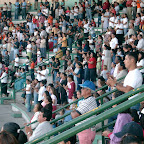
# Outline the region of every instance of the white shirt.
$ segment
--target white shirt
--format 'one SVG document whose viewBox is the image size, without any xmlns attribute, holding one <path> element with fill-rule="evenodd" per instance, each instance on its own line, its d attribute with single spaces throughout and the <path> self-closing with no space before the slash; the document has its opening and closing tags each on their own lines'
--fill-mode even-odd
<svg viewBox="0 0 144 144">
<path fill-rule="evenodd" d="M 143 79 L 142 76 L 141 72 L 137 69 L 137 68 L 133 70 L 128 72 L 127 76 L 125 77 L 123 86 L 125 86 L 123 87 L 129 86 L 135 89 L 136 88 L 140 87 L 142 84 Z M 137 96 L 138 94 L 135 95 L 129 98 L 130 99 L 131 99 Z"/>
<path fill-rule="evenodd" d="M 19 66 L 19 57 L 16 57 L 15 60 L 15 62 L 14 66 Z"/>
<path fill-rule="evenodd" d="M 110 44 L 111 49 L 114 49 L 115 47 L 118 43 L 118 39 L 115 37 L 111 39 Z"/>
<path fill-rule="evenodd" d="M 116 64 L 116 66 L 114 70 L 113 76 L 116 77 L 118 73 L 118 68 L 119 64 L 120 63 Z"/>
<path fill-rule="evenodd" d="M 60 17 L 63 13 L 63 9 L 59 9 L 59 15 Z"/>
<path fill-rule="evenodd" d="M 49 73 L 48 69 L 44 69 L 46 70 L 42 70 L 41 73 L 42 74 L 45 76 L 41 76 L 41 80 L 43 80 L 47 79 L 47 77 Z"/>
<path fill-rule="evenodd" d="M 142 37 L 138 42 L 138 43 L 136 47 L 138 50 L 140 49 L 144 50 L 144 39 Z"/>
<path fill-rule="evenodd" d="M 128 28 L 128 18 L 124 18 L 122 20 L 123 21 L 123 26 L 124 28 Z M 126 22 L 127 22 L 127 23 Z M 126 23 L 126 24 L 125 23 Z"/>
<path fill-rule="evenodd" d="M 39 124 L 33 132 L 32 136 L 30 136 L 29 141 L 31 141 L 37 138 L 42 135 L 46 134 L 47 133 L 53 129 L 51 124 L 47 121 L 43 121 L 45 122 L 39 123 Z"/>
<path fill-rule="evenodd" d="M 114 17 L 110 17 L 109 22 L 109 27 L 115 28 L 114 27 L 115 17 L 113 16 Z M 112 24 L 112 22 L 113 22 L 113 23 Z"/>
<path fill-rule="evenodd" d="M 116 26 L 117 31 L 116 29 L 116 34 L 123 34 L 123 25 L 122 23 L 118 24 Z M 120 30 L 121 28 L 122 30 Z M 118 29 L 117 30 L 117 28 L 118 28 Z"/>
<path fill-rule="evenodd" d="M 38 120 L 38 116 L 40 112 L 38 111 L 37 113 L 36 111 L 30 122 L 31 123 L 37 120 Z M 37 122 L 31 125 L 32 130 L 33 129 L 35 129 L 38 125 L 40 123 Z"/>
<path fill-rule="evenodd" d="M 77 16 L 78 14 L 78 9 L 76 8 L 74 8 L 74 16 Z"/>
<path fill-rule="evenodd" d="M 38 74 L 42 72 L 38 70 L 37 73 L 37 80 L 40 81 L 41 81 L 41 76 L 42 75 Z"/>
<path fill-rule="evenodd" d="M 40 101 L 44 99 L 43 95 L 46 90 L 45 86 L 41 87 L 40 88 L 38 94 L 39 94 L 38 97 L 38 101 Z"/>
<path fill-rule="evenodd" d="M 27 52 L 33 52 L 31 50 L 32 46 L 33 45 L 29 44 L 27 46 Z"/>
<path fill-rule="evenodd" d="M 48 12 L 49 12 L 47 8 L 42 10 L 44 11 L 42 13 L 46 16 L 48 16 Z"/>
<path fill-rule="evenodd" d="M 26 65 L 29 65 L 29 59 L 26 59 L 26 63 L 25 61 Z"/>
<path fill-rule="evenodd" d="M 41 57 L 41 52 L 39 51 L 37 51 L 37 57 Z"/>
<path fill-rule="evenodd" d="M 52 30 L 51 26 L 47 26 L 49 27 L 46 27 L 46 32 L 49 33 L 50 33 L 50 30 Z"/>
<path fill-rule="evenodd" d="M 53 94 L 51 95 L 52 101 L 55 100 L 55 103 L 52 105 L 57 105 L 57 97 Z"/>
<path fill-rule="evenodd" d="M 8 73 L 4 72 L 1 77 L 1 83 L 7 83 L 7 74 Z"/>
<path fill-rule="evenodd" d="M 31 94 L 31 84 L 27 84 L 26 86 L 26 94 Z M 27 91 L 28 90 L 30 89 L 30 91 Z"/>
<path fill-rule="evenodd" d="M 138 63 L 137 61 L 137 66 L 141 66 L 144 67 L 144 59 L 141 59 Z M 139 71 L 143 73 L 144 73 L 144 69 L 143 69 L 141 70 Z"/>
<path fill-rule="evenodd" d="M 45 20 L 44 22 L 44 26 L 47 27 L 48 25 L 48 20 Z"/>
<path fill-rule="evenodd" d="M 84 33 L 88 33 L 89 26 L 88 23 L 86 24 L 84 24 Z"/>
<path fill-rule="evenodd" d="M 116 14 L 118 14 L 120 9 L 119 6 L 120 5 L 117 6 L 114 8 L 116 12 Z"/>
</svg>

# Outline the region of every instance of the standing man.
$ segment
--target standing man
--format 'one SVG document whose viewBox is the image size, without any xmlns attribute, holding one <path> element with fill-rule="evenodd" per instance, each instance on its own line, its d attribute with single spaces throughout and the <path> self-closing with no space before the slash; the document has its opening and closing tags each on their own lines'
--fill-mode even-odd
<svg viewBox="0 0 144 144">
<path fill-rule="evenodd" d="M 123 92 L 126 93 L 141 86 L 143 81 L 142 75 L 140 71 L 137 68 L 136 64 L 138 60 L 138 56 L 137 53 L 133 52 L 129 52 L 126 56 L 124 61 L 125 65 L 125 66 L 128 70 L 129 71 L 127 75 L 124 80 L 124 83 L 123 84 L 119 83 L 117 83 L 116 79 L 112 77 L 110 77 L 107 81 L 107 85 L 109 85 L 109 86 L 117 88 L 118 90 Z M 140 107 L 140 104 L 138 104 L 130 108 L 132 109 L 136 109 L 138 111 Z M 129 98 L 130 99 L 131 99 L 137 96 L 138 94 L 135 95 Z"/>
<path fill-rule="evenodd" d="M 89 0 L 85 0 L 85 4 L 86 12 L 87 20 L 88 18 L 91 22 L 92 18 L 91 6 L 88 1 Z"/>
<path fill-rule="evenodd" d="M 31 76 L 32 82 L 35 78 L 34 74 L 34 70 L 35 64 L 33 58 L 30 65 L 31 71 Z"/>
<path fill-rule="evenodd" d="M 19 2 L 20 1 L 16 0 L 15 5 L 15 19 L 18 19 L 19 11 Z"/>
<path fill-rule="evenodd" d="M 92 92 L 96 91 L 95 90 L 95 86 L 93 82 L 86 80 L 88 81 L 86 81 L 82 84 L 80 84 L 80 87 L 82 87 L 81 92 L 81 94 L 84 98 L 84 100 L 80 103 L 78 107 L 75 111 L 71 112 L 71 115 L 73 119 L 90 111 L 96 108 L 97 106 L 95 98 L 92 96 Z M 93 141 L 95 137 L 95 131 L 92 131 L 90 127 L 89 129 L 87 129 L 79 133 L 78 132 L 79 143 L 82 144 L 92 144 Z M 82 122 L 87 121 L 93 117 L 91 117 L 79 123 L 78 124 L 82 123 Z"/>
<path fill-rule="evenodd" d="M 73 35 L 74 33 L 72 25 L 69 25 L 68 34 L 69 36 L 68 41 L 68 45 L 70 49 L 70 52 L 72 52 L 72 45 L 74 37 Z"/>
<path fill-rule="evenodd" d="M 26 10 L 27 2 L 26 4 L 25 0 L 23 0 L 22 7 L 22 19 L 26 19 Z"/>
<path fill-rule="evenodd" d="M 35 10 L 39 9 L 38 8 L 38 0 L 35 0 L 34 7 Z"/>
<path fill-rule="evenodd" d="M 5 95 L 3 96 L 7 96 L 7 74 L 5 70 L 2 71 L 1 82 L 1 93 Z"/>
</svg>

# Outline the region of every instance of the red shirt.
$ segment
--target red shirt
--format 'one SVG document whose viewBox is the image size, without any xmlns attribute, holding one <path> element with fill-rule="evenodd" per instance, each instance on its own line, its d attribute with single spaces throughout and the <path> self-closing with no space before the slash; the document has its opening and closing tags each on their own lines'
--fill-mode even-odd
<svg viewBox="0 0 144 144">
<path fill-rule="evenodd" d="M 33 61 L 31 64 L 31 69 L 34 69 L 35 65 Z"/>
<path fill-rule="evenodd" d="M 68 98 L 71 99 L 72 99 L 73 94 L 75 91 L 75 84 L 73 80 L 70 84 L 71 88 L 68 88 L 69 93 Z"/>
<path fill-rule="evenodd" d="M 111 9 L 111 14 L 112 12 L 115 16 L 116 14 L 116 12 L 114 8 L 112 11 Z"/>
<path fill-rule="evenodd" d="M 91 23 L 93 27 L 96 27 L 96 23 L 94 22 Z"/>
<path fill-rule="evenodd" d="M 85 11 L 85 5 L 83 3 L 82 8 L 83 6 L 83 11 Z"/>
<path fill-rule="evenodd" d="M 126 5 L 126 7 L 132 7 L 132 0 L 127 0 Z"/>
<path fill-rule="evenodd" d="M 12 24 L 13 27 L 14 25 L 12 21 L 11 23 L 10 21 L 9 26 Z"/>
<path fill-rule="evenodd" d="M 105 10 L 109 8 L 110 7 L 110 3 L 108 2 L 104 2 L 103 6 L 103 10 Z"/>
<path fill-rule="evenodd" d="M 88 60 L 91 62 L 93 61 L 93 64 L 88 63 L 88 68 L 91 69 L 96 68 L 96 58 L 93 57 Z"/>
</svg>

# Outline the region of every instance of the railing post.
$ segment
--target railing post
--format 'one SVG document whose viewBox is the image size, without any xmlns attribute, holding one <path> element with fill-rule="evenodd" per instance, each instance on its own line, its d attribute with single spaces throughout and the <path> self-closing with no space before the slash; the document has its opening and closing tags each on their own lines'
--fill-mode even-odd
<svg viewBox="0 0 144 144">
<path fill-rule="evenodd" d="M 15 90 L 15 86 L 13 90 L 13 94 L 14 104 L 16 102 L 15 93 L 16 95 Z"/>
<path fill-rule="evenodd" d="M 102 132 L 104 131 L 104 121 L 101 122 Z M 105 138 L 106 137 L 102 136 L 102 144 L 105 144 Z M 101 98 L 101 105 L 103 105 L 103 98 Z"/>
</svg>

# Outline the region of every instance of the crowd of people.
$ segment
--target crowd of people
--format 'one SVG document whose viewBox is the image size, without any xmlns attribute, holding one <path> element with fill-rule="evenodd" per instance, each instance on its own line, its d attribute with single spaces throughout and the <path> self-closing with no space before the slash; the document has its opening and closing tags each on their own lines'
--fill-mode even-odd
<svg viewBox="0 0 144 144">
<path fill-rule="evenodd" d="M 9 87 L 16 90 L 23 90 L 22 98 L 24 99 L 23 104 L 25 104 L 29 113 L 32 109 L 32 101 L 34 101 L 34 115 L 30 122 L 39 121 L 29 127 L 25 126 L 26 134 L 22 133 L 28 138 L 21 142 L 22 138 L 19 139 L 19 126 L 13 123 L 9 123 L 3 126 L 3 133 L 0 134 L 0 140 L 3 135 L 13 134 L 15 138 L 10 135 L 8 137 L 22 144 L 50 131 L 51 129 L 69 121 L 92 110 L 101 105 L 101 101 L 95 101 L 96 98 L 116 88 L 119 91 L 102 99 L 104 103 L 114 99 L 121 95 L 141 86 L 143 82 L 143 77 L 144 69 L 138 70 L 144 66 L 144 17 L 144 0 L 130 0 L 114 1 L 111 3 L 107 0 L 103 3 L 99 0 L 98 2 L 85 0 L 86 1 L 75 2 L 74 6 L 70 7 L 65 7 L 65 1 L 52 0 L 51 4 L 47 0 L 43 3 L 40 3 L 40 10 L 36 0 L 35 7 L 38 11 L 36 16 L 26 11 L 26 7 L 27 3 L 23 0 L 21 3 L 17 0 L 15 4 L 15 18 L 17 20 L 22 10 L 22 17 L 26 22 L 14 25 L 11 13 L 12 8 L 10 3 L 3 6 L 0 11 L 0 42 L 1 46 L 0 63 L 1 87 L 1 91 L 4 97 L 7 96 L 8 79 L 12 78 Z M 143 132 L 143 103 L 136 105 L 125 111 L 108 119 L 109 124 L 112 120 L 116 120 L 115 124 L 101 134 L 109 138 L 111 144 L 129 144 L 132 142 L 141 143 L 143 136 L 142 132 L 139 135 L 136 131 Z M 79 144 L 91 144 L 95 137 L 95 131 L 90 128 L 78 133 Z M 58 107 L 63 106 L 79 99 L 80 100 L 56 114 L 52 114 Z M 66 116 L 65 118 L 52 125 L 50 123 L 51 120 L 59 117 L 71 111 L 71 115 Z M 73 144 L 76 144 L 76 135 L 61 143 L 71 142 Z M 26 53 L 26 62 L 19 63 L 25 49 Z M 55 55 L 48 59 L 47 51 L 52 51 Z M 100 35 L 96 35 L 97 26 L 101 28 L 102 32 Z M 107 84 L 107 88 L 95 92 L 96 89 L 102 87 Z M 16 136 L 10 129 L 16 127 Z M 31 78 L 27 80 L 26 73 L 30 73 Z M 52 75 L 52 82 L 49 81 L 49 75 Z M 75 53 L 76 57 L 72 58 L 71 53 Z M 125 79 L 117 81 L 125 75 Z M 136 94 L 128 99 L 136 98 Z M 61 65 L 64 69 L 60 72 Z M 48 64 L 43 62 L 48 61 Z"/>
</svg>

